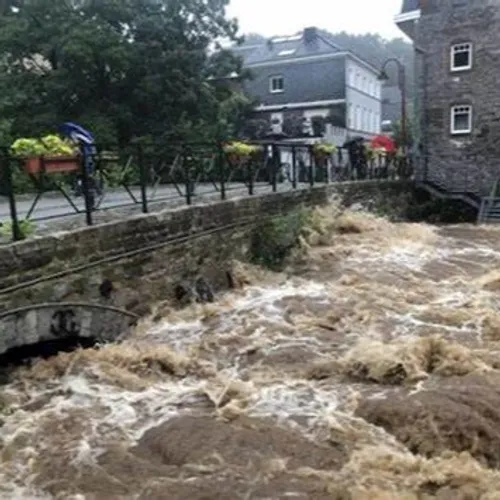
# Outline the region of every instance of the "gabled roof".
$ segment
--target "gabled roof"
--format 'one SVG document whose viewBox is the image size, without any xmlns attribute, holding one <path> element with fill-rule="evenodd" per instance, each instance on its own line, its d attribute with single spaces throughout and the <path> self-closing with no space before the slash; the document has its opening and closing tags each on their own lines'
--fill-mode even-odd
<svg viewBox="0 0 500 500">
<path fill-rule="evenodd" d="M 293 36 L 275 37 L 265 40 L 260 44 L 253 44 L 249 46 L 244 45 L 233 48 L 234 52 L 243 58 L 243 65 L 249 66 L 266 62 L 280 61 L 284 59 L 298 58 L 310 56 L 333 54 L 343 52 L 342 49 L 332 42 L 318 30 L 315 28 L 307 28 L 302 32 Z"/>
</svg>

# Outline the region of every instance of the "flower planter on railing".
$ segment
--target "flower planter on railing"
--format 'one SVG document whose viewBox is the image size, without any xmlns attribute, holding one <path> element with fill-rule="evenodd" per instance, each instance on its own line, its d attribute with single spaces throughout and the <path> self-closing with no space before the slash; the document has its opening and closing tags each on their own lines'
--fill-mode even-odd
<svg viewBox="0 0 500 500">
<path fill-rule="evenodd" d="M 48 135 L 41 139 L 29 138 L 22 138 L 15 141 L 11 148 L 11 153 L 21 161 L 24 171 L 30 175 L 37 175 L 44 171 L 47 174 L 73 173 L 80 170 L 80 159 L 76 149 L 73 145 L 55 135 Z"/>
<path fill-rule="evenodd" d="M 76 156 L 49 156 L 45 157 L 32 157 L 23 159 L 23 168 L 26 173 L 32 175 L 37 175 L 43 171 L 47 174 L 70 173 L 78 172 L 80 169 L 80 159 Z"/>
<path fill-rule="evenodd" d="M 225 145 L 224 150 L 228 161 L 231 166 L 234 167 L 246 166 L 249 162 L 252 157 L 257 155 L 261 150 L 260 146 L 251 145 L 236 141 Z"/>
<path fill-rule="evenodd" d="M 326 167 L 328 163 L 328 160 L 337 150 L 336 146 L 332 144 L 322 143 L 314 144 L 312 151 L 316 166 L 321 167 Z"/>
</svg>

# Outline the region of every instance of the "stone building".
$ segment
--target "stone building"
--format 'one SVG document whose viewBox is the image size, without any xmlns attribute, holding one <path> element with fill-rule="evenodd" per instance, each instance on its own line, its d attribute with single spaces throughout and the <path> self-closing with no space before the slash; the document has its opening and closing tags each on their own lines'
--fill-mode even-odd
<svg viewBox="0 0 500 500">
<path fill-rule="evenodd" d="M 415 103 L 420 125 L 417 136 L 422 159 L 419 163 L 417 175 L 429 185 L 447 194 L 463 194 L 478 203 L 481 197 L 489 195 L 495 182 L 500 178 L 500 0 L 404 0 L 401 13 L 394 18 L 399 28 L 413 40 L 416 54 L 417 102 Z"/>
</svg>

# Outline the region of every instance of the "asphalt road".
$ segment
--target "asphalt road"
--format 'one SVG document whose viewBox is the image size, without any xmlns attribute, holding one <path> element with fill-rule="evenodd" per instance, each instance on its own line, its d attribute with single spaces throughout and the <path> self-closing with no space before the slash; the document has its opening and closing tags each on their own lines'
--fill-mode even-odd
<svg viewBox="0 0 500 500">
<path fill-rule="evenodd" d="M 37 204 L 30 218 L 34 220 L 40 220 L 78 214 L 62 194 L 51 192 L 43 195 Z M 147 189 L 147 197 L 149 203 L 163 202 L 170 203 L 174 206 L 185 204 L 185 196 L 180 194 L 173 186 L 160 186 L 157 190 Z M 99 209 L 116 209 L 128 205 L 133 205 L 135 200 L 123 189 L 105 192 L 99 204 Z M 25 219 L 35 199 L 35 195 L 21 195 L 16 198 L 16 208 L 19 219 Z M 192 199 L 211 197 L 220 198 L 220 193 L 210 184 L 196 185 L 195 195 Z M 7 197 L 0 197 L 0 222 L 10 221 L 10 211 Z M 229 194 L 235 191 L 241 195 L 249 192 L 244 184 L 230 184 L 225 187 Z M 76 197 L 71 195 L 70 199 L 80 211 L 85 212 L 84 197 Z M 132 192 L 140 210 L 141 194 L 140 189 L 134 188 Z M 255 186 L 255 191 L 271 190 L 271 186 L 267 185 Z"/>
<path fill-rule="evenodd" d="M 85 225 L 85 203 L 83 197 L 69 196 L 80 212 L 76 211 L 61 193 L 51 192 L 43 194 L 29 218 L 36 223 L 37 234 L 74 228 Z M 99 210 L 93 214 L 96 223 L 109 221 L 117 218 L 121 218 L 141 212 L 141 195 L 139 187 L 130 190 L 135 197 L 136 203 L 124 189 L 106 191 L 99 203 Z M 182 195 L 172 186 L 159 186 L 156 190 L 148 189 L 147 194 L 149 211 L 153 212 L 186 205 L 186 197 Z M 195 190 L 195 195 L 192 200 L 193 205 L 222 199 L 220 192 L 216 190 L 212 184 L 197 184 Z M 25 219 L 33 204 L 35 195 L 17 195 L 16 200 L 16 208 L 19 221 Z M 233 183 L 226 185 L 226 198 L 248 196 L 248 188 L 242 183 Z M 11 220 L 9 204 L 7 197 L 0 197 L 0 223 L 5 223 Z M 254 186 L 255 195 L 272 191 L 272 186 L 267 183 L 261 183 Z M 278 191 L 286 191 L 292 189 L 291 183 L 285 182 L 277 185 Z M 298 188 L 308 188 L 309 184 L 299 184 Z"/>
</svg>

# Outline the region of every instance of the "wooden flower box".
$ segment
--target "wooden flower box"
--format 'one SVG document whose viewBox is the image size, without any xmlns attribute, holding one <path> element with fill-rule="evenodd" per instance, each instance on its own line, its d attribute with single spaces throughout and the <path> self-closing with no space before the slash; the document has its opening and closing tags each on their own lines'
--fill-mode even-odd
<svg viewBox="0 0 500 500">
<path fill-rule="evenodd" d="M 24 168 L 25 172 L 31 175 L 37 175 L 44 169 L 46 174 L 69 173 L 79 172 L 80 168 L 80 159 L 76 156 L 62 156 L 52 157 L 33 157 L 24 159 Z"/>
</svg>

